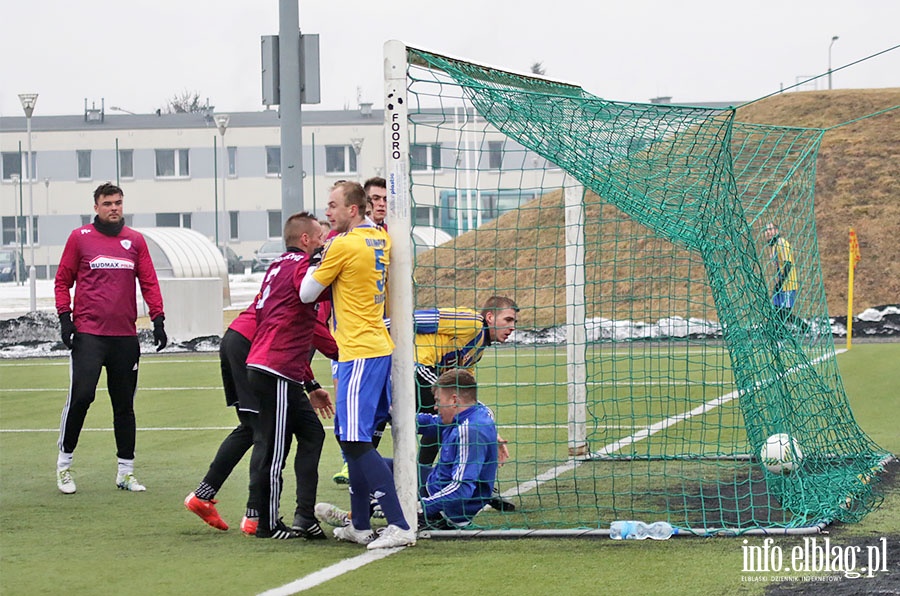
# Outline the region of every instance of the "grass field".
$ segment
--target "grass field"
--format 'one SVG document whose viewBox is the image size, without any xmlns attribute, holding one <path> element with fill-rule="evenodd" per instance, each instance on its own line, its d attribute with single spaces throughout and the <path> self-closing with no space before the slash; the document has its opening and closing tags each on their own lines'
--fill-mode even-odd
<svg viewBox="0 0 900 596">
<path fill-rule="evenodd" d="M 138 425 L 137 471 L 148 492 L 131 494 L 114 489 L 115 461 L 109 401 L 102 391 L 87 418 L 73 467 L 79 487 L 76 496 L 61 495 L 54 485 L 57 428 L 68 380 L 68 360 L 0 361 L 0 591 L 5 595 L 56 594 L 174 594 L 179 593 L 256 594 L 283 585 L 363 553 L 359 546 L 334 542 L 268 541 L 245 538 L 237 529 L 246 496 L 246 461 L 219 494 L 219 510 L 233 528 L 224 534 L 205 525 L 181 506 L 184 496 L 196 487 L 223 436 L 235 425 L 234 413 L 224 406 L 216 354 L 145 356 L 136 406 Z M 458 541 L 421 540 L 418 545 L 312 587 L 310 594 L 343 594 L 382 589 L 411 593 L 595 594 L 621 590 L 641 594 L 762 594 L 772 583 L 742 581 L 742 539 L 685 539 L 656 542 L 616 542 L 605 539 L 550 539 Z M 900 344 L 860 344 L 837 358 L 857 422 L 879 445 L 894 453 L 900 452 L 900 436 L 897 432 Z M 535 429 L 500 429 L 515 442 L 522 441 L 522 459 L 552 447 L 565 417 L 565 390 L 536 390 L 537 383 L 558 381 L 553 349 L 525 350 L 514 358 L 518 369 L 547 372 L 517 377 L 516 398 L 524 407 L 515 420 L 532 420 Z M 874 545 L 884 536 L 895 546 L 900 536 L 900 489 L 887 482 L 885 505 L 858 524 L 830 528 L 831 543 Z M 346 504 L 346 490 L 329 482 L 340 461 L 334 441 L 327 440 L 320 468 L 320 500 Z M 870 593 L 884 582 L 900 582 L 900 554 L 894 548 L 890 575 L 841 581 L 842 593 Z M 497 406 L 500 421 L 510 419 L 514 407 L 499 388 L 485 391 L 485 400 Z M 498 383 L 510 352 L 503 350 L 481 364 L 497 371 Z M 290 513 L 294 482 L 287 473 L 283 512 Z M 804 540 L 796 537 L 775 538 L 786 550 Z M 327 378 L 323 362 L 317 360 L 318 376 Z M 709 385 L 727 384 L 731 379 L 707 379 Z M 762 538 L 747 538 L 749 545 L 762 544 Z M 659 413 L 640 411 L 637 419 Z M 513 480 L 505 470 L 504 486 Z"/>
</svg>

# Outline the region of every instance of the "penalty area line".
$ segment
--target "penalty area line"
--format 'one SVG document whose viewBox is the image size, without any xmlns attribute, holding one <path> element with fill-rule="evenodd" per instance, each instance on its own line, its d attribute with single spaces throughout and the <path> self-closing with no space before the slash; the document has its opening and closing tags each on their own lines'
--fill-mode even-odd
<svg viewBox="0 0 900 596">
<path fill-rule="evenodd" d="M 325 582 L 401 551 L 407 547 L 393 548 L 367 551 L 363 554 L 351 558 L 345 559 L 279 587 L 262 592 L 259 596 L 289 596 L 320 585 Z"/>
</svg>

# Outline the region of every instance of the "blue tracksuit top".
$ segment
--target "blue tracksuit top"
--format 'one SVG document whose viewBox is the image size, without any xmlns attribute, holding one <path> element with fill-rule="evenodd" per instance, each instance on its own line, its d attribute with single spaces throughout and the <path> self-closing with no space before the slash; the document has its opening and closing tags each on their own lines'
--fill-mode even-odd
<svg viewBox="0 0 900 596">
<path fill-rule="evenodd" d="M 438 460 L 428 477 L 426 484 L 427 496 L 421 502 L 428 518 L 438 517 L 442 511 L 444 516 L 457 525 L 466 525 L 490 499 L 498 467 L 497 429 L 489 409 L 479 402 L 454 416 L 452 424 L 443 425 L 438 414 L 417 414 L 419 434 L 434 436 L 439 431 L 441 448 Z"/>
</svg>

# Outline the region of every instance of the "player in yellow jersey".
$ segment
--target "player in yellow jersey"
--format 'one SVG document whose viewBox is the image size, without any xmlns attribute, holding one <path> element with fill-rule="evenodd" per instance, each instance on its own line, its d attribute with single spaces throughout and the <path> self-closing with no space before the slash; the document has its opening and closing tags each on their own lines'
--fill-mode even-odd
<svg viewBox="0 0 900 596">
<path fill-rule="evenodd" d="M 369 508 L 369 494 L 375 495 L 388 522 L 387 529 L 376 539 L 367 516 L 359 516 L 352 524 L 335 530 L 335 538 L 367 545 L 369 549 L 386 548 L 415 544 L 417 534 L 406 522 L 398 499 L 391 469 L 374 447 L 372 441 L 377 425 L 389 416 L 391 400 L 389 379 L 393 344 L 384 321 L 386 280 L 391 244 L 388 234 L 365 217 L 366 193 L 357 182 L 337 182 L 330 194 L 325 214 L 338 234 L 326 245 L 319 266 L 310 268 L 300 287 L 300 297 L 303 302 L 312 302 L 330 285 L 332 296 L 332 332 L 338 348 L 335 432 L 349 469 L 352 509 L 362 511 Z"/>
<path fill-rule="evenodd" d="M 785 323 L 791 323 L 804 333 L 809 332 L 809 325 L 792 313 L 799 287 L 798 278 L 790 243 L 784 238 L 780 236 L 779 230 L 776 224 L 769 222 L 766 226 L 765 231 L 766 239 L 771 251 L 771 259 L 776 268 L 775 284 L 773 290 L 772 303 L 781 320 Z"/>
</svg>

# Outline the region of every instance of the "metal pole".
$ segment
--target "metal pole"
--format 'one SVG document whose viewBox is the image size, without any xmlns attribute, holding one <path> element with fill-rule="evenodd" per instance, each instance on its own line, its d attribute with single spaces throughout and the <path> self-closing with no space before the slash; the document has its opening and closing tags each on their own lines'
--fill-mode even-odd
<svg viewBox="0 0 900 596">
<path fill-rule="evenodd" d="M 23 225 L 25 217 L 23 200 L 24 195 L 23 191 L 24 177 L 21 177 L 18 184 L 19 198 L 19 203 L 18 216 L 16 222 L 17 235 L 19 246 L 19 255 L 24 265 L 24 248 L 26 240 L 25 230 Z M 22 149 L 21 140 L 18 145 L 20 160 L 21 164 Z M 19 282 L 23 284 L 25 280 L 20 277 Z M 22 221 L 20 222 L 19 217 Z"/>
<path fill-rule="evenodd" d="M 36 270 L 35 266 L 34 227 L 33 184 L 34 172 L 32 158 L 31 114 L 28 114 L 26 119 L 27 133 L 27 144 L 28 152 L 26 165 L 28 176 L 29 202 L 29 214 L 27 222 L 28 237 L 30 246 L 29 289 L 30 303 L 30 312 L 34 312 L 37 310 L 36 303 Z"/>
<path fill-rule="evenodd" d="M 285 222 L 290 214 L 304 210 L 302 170 L 302 148 L 300 54 L 299 0 L 279 0 L 279 49 L 281 156 L 282 222 Z"/>
<path fill-rule="evenodd" d="M 315 153 L 315 135 L 314 131 L 311 135 L 311 166 L 312 172 L 311 176 L 312 180 L 313 205 L 312 209 L 314 214 L 316 213 L 316 200 L 317 196 L 316 187 L 316 176 Z"/>
<path fill-rule="evenodd" d="M 230 234 L 230 215 L 227 210 L 226 195 L 227 159 L 227 149 L 225 143 L 225 128 L 221 126 L 220 130 L 222 141 L 222 158 L 223 163 L 222 168 L 222 208 L 224 216 L 223 235 L 223 255 L 228 263 L 228 245 Z"/>
<path fill-rule="evenodd" d="M 215 243 L 218 249 L 221 247 L 219 237 L 219 223 L 218 194 L 218 166 L 217 143 L 217 138 L 214 134 L 213 141 L 214 139 L 214 205 L 215 227 Z"/>
<path fill-rule="evenodd" d="M 20 219 L 21 208 L 18 202 L 22 192 L 20 191 L 21 177 L 16 174 L 12 174 L 10 177 L 14 192 L 13 200 L 14 212 L 14 245 L 20 244 Z M 20 272 L 19 259 L 23 259 L 23 253 L 21 247 L 15 257 L 13 266 L 14 278 L 17 286 L 22 281 Z M 21 148 L 20 146 L 19 158 L 21 164 Z"/>
<path fill-rule="evenodd" d="M 832 57 L 831 59 L 832 51 L 832 47 L 835 41 L 840 38 L 837 36 L 833 36 L 829 45 L 828 54 L 828 89 L 832 91 Z"/>
<path fill-rule="evenodd" d="M 121 186 L 120 181 L 120 161 L 119 144 L 119 140 L 117 136 L 115 142 L 116 164 L 116 186 Z"/>
</svg>

